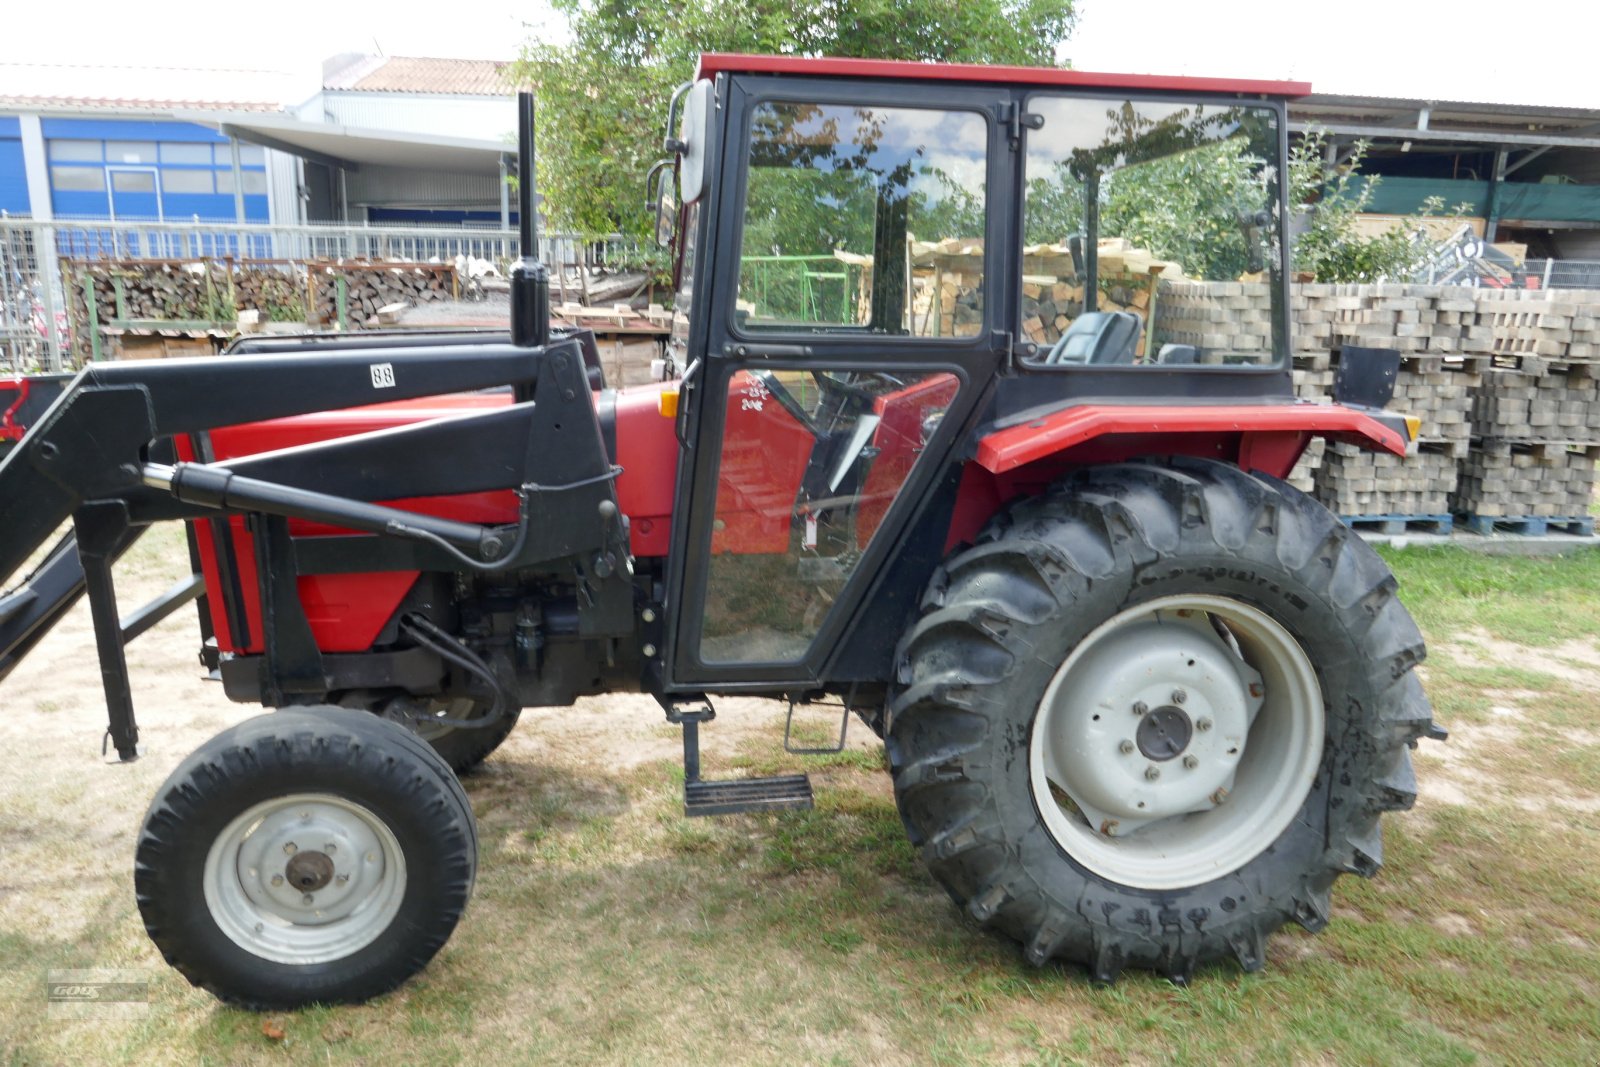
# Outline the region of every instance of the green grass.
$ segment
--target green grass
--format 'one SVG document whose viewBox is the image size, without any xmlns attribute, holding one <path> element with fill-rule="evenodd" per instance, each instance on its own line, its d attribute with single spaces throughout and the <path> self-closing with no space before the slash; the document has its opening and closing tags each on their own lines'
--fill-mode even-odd
<svg viewBox="0 0 1600 1067">
<path fill-rule="evenodd" d="M 1453 550 L 1388 553 L 1433 649 L 1427 678 L 1441 718 L 1455 733 L 1447 759 L 1425 744 L 1417 762 L 1424 795 L 1417 811 L 1386 820 L 1385 869 L 1375 881 L 1340 880 L 1332 925 L 1317 937 L 1293 929 L 1273 937 L 1264 974 L 1214 965 L 1184 989 L 1144 973 L 1095 989 L 1076 966 L 1029 967 L 1015 946 L 970 924 L 926 874 L 904 835 L 876 747 L 809 759 L 782 753 L 782 706 L 707 773 L 813 773 L 816 811 L 692 821 L 681 816 L 681 770 L 668 759 L 617 768 L 600 734 L 582 759 L 559 756 L 534 713 L 468 788 L 479 821 L 483 852 L 474 902 L 452 941 L 418 978 L 368 1006 L 318 1008 L 268 1017 L 280 1040 L 263 1033 L 263 1017 L 224 1008 L 164 968 L 143 935 L 125 879 L 87 901 L 92 923 L 22 922 L 7 908 L 50 893 L 34 869 L 0 877 L 0 1063 L 652 1063 L 675 1062 L 894 1064 L 1587 1064 L 1600 1059 L 1600 703 L 1582 677 L 1600 664 L 1527 658 L 1564 642 L 1592 642 L 1600 632 L 1600 551 L 1547 561 L 1485 558 Z M 35 989 L 43 967 L 134 966 L 153 976 L 156 1002 L 142 1022 L 60 1023 L 44 1018 Z M 127 868 L 130 828 L 84 835 L 72 810 L 29 818 L 64 867 Z M 33 794 L 42 813 L 94 802 L 102 768 L 80 759 L 81 772 Z M 823 711 L 801 709 L 800 739 L 819 744 L 831 730 Z"/>
<path fill-rule="evenodd" d="M 1408 548 L 1399 551 L 1380 546 L 1379 550 L 1400 580 L 1402 598 L 1428 635 L 1442 637 L 1480 626 L 1503 638 L 1530 645 L 1600 635 L 1600 551 L 1583 550 L 1567 556 L 1534 558 L 1483 555 L 1454 548 Z"/>
</svg>

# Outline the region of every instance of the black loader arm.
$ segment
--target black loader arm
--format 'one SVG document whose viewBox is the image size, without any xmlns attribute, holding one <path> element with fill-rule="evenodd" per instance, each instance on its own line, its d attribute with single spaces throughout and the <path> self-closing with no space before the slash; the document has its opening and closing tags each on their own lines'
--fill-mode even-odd
<svg viewBox="0 0 1600 1067">
<path fill-rule="evenodd" d="M 151 521 L 243 513 L 262 517 L 270 534 L 289 519 L 310 519 L 352 530 L 352 548 L 402 545 L 422 570 L 490 570 L 556 565 L 584 574 L 589 584 L 585 629 L 606 632 L 631 620 L 631 588 L 625 576 L 626 530 L 619 520 L 612 468 L 592 401 L 579 339 L 564 338 L 533 347 L 487 339 L 349 347 L 339 340 L 289 353 L 94 366 L 80 373 L 0 464 L 0 577 L 9 578 L 71 518 L 74 528 L 18 586 L 0 597 L 0 679 L 87 590 L 111 709 L 111 736 L 123 758 L 131 758 L 137 735 L 128 701 L 123 643 L 149 625 L 150 611 L 167 612 L 200 594 L 194 581 L 130 620 L 118 619 L 109 567 Z M 511 406 L 281 450 L 224 465 L 174 463 L 171 439 L 224 426 L 378 403 L 502 387 L 513 390 Z M 401 511 L 371 501 L 498 489 L 517 490 L 524 501 L 516 527 L 488 527 Z M 295 568 L 292 546 L 285 539 L 272 566 L 260 568 L 264 598 L 276 592 L 278 625 L 286 636 L 304 635 L 304 612 L 292 593 Z M 306 693 L 324 684 L 315 649 L 300 639 Z M 269 660 L 275 634 L 266 634 Z"/>
</svg>

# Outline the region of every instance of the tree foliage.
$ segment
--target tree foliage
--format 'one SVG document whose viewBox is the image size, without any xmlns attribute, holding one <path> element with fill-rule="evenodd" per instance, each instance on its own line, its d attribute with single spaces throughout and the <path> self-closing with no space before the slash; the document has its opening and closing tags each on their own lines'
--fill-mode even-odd
<svg viewBox="0 0 1600 1067">
<path fill-rule="evenodd" d="M 1355 283 L 1408 278 L 1434 251 L 1433 243 L 1422 236 L 1422 218 L 1443 214 L 1443 199 L 1429 197 L 1418 211 L 1384 233 L 1363 236 L 1357 232 L 1356 216 L 1367 210 L 1381 177 L 1369 176 L 1359 184 L 1355 179 L 1368 148 L 1366 141 L 1356 143 L 1347 162 L 1330 172 L 1323 161 L 1328 137 L 1322 130 L 1310 130 L 1290 149 L 1290 208 L 1295 212 L 1294 269 L 1311 274 L 1320 282 Z M 1466 206 L 1459 206 L 1454 213 L 1465 214 Z"/>
<path fill-rule="evenodd" d="M 547 214 L 555 226 L 588 234 L 648 232 L 650 215 L 644 204 L 643 175 L 660 154 L 667 103 L 674 88 L 693 76 L 698 55 L 711 51 L 1052 66 L 1073 25 L 1073 0 L 825 0 L 805 4 L 786 0 L 676 0 L 670 3 L 637 5 L 615 0 L 552 0 L 571 25 L 571 44 L 526 43 L 512 74 L 517 83 L 534 87 L 539 100 L 539 183 Z"/>
</svg>

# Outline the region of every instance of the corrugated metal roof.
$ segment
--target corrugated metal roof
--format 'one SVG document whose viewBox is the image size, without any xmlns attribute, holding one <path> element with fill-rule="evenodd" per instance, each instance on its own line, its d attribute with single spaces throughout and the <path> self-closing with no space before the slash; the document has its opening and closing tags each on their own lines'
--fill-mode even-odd
<svg viewBox="0 0 1600 1067">
<path fill-rule="evenodd" d="M 369 92 L 426 93 L 505 96 L 512 92 L 502 73 L 509 64 L 505 61 L 395 56 L 391 57 L 363 57 L 325 78 L 323 89 Z"/>
</svg>

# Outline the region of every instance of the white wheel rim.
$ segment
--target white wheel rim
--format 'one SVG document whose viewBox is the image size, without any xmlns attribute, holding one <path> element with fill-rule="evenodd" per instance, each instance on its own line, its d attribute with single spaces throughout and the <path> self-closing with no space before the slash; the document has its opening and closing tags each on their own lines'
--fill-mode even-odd
<svg viewBox="0 0 1600 1067">
<path fill-rule="evenodd" d="M 204 897 L 211 916 L 225 935 L 255 956 L 281 963 L 307 966 L 345 958 L 372 943 L 391 925 L 403 901 L 406 879 L 404 856 L 392 831 L 367 807 L 328 793 L 290 794 L 257 804 L 233 820 L 217 837 L 207 855 L 203 877 Z"/>
<path fill-rule="evenodd" d="M 1057 671 L 1041 701 L 1030 738 L 1030 787 L 1045 828 L 1071 857 L 1096 874 L 1123 885 L 1156 890 L 1196 885 L 1236 871 L 1265 850 L 1297 817 L 1318 771 L 1323 749 L 1324 709 L 1315 669 L 1289 631 L 1259 609 L 1225 597 L 1194 595 L 1161 598 L 1121 612 L 1086 636 Z"/>
</svg>

